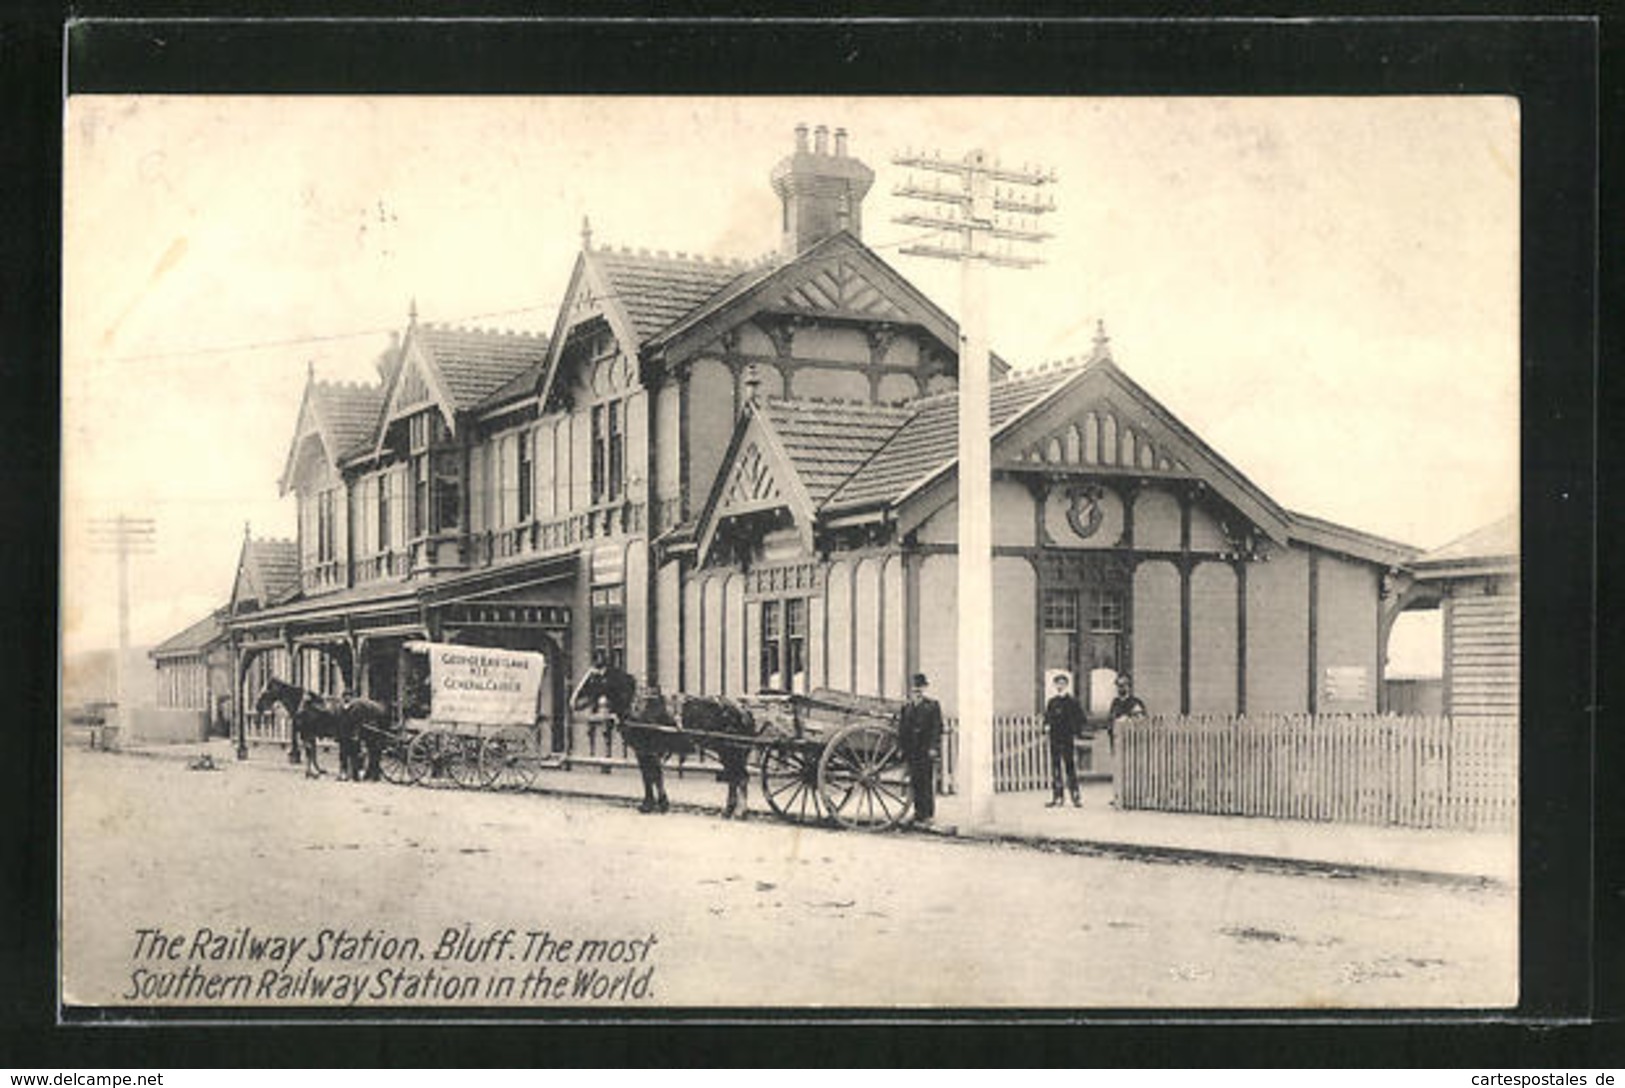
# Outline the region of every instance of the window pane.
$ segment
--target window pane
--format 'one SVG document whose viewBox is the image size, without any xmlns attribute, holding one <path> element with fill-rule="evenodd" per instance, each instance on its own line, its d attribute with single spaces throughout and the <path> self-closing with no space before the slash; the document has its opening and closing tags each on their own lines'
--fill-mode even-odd
<svg viewBox="0 0 1625 1088">
<path fill-rule="evenodd" d="M 1121 632 L 1123 628 L 1123 601 L 1121 592 L 1113 589 L 1093 589 L 1090 595 L 1090 630 L 1097 632 Z"/>
<path fill-rule="evenodd" d="M 1045 590 L 1043 605 L 1043 619 L 1045 631 L 1072 631 L 1077 629 L 1077 595 L 1071 590 L 1052 590 Z"/>
<path fill-rule="evenodd" d="M 461 477 L 459 453 L 453 449 L 435 454 L 434 502 L 435 514 L 433 529 L 438 530 L 454 530 L 461 524 Z"/>
<path fill-rule="evenodd" d="M 603 408 L 600 404 L 591 410 L 591 502 L 596 503 L 603 501 L 606 463 Z"/>
<path fill-rule="evenodd" d="M 625 451 L 623 430 L 621 418 L 623 408 L 621 401 L 613 401 L 608 406 L 608 500 L 613 501 L 619 498 L 623 492 Z"/>
<path fill-rule="evenodd" d="M 518 517 L 521 522 L 528 522 L 532 516 L 532 499 L 533 473 L 531 449 L 534 436 L 529 432 L 519 435 L 518 464 Z"/>
</svg>

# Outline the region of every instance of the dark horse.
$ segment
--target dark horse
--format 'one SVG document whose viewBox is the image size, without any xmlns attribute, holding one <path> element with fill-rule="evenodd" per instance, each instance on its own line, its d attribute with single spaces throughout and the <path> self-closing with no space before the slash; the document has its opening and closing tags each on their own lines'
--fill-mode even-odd
<svg viewBox="0 0 1625 1088">
<path fill-rule="evenodd" d="M 645 795 L 640 812 L 666 811 L 670 808 L 665 789 L 662 761 L 668 755 L 687 756 L 703 750 L 714 754 L 722 765 L 718 777 L 728 785 L 728 797 L 723 818 L 746 818 L 751 741 L 758 729 L 751 712 L 734 702 L 720 697 L 693 697 L 682 699 L 679 713 L 680 725 L 675 722 L 665 699 L 653 692 L 642 699 L 632 715 L 620 723 L 623 736 L 637 757 Z"/>
<path fill-rule="evenodd" d="M 667 812 L 670 807 L 664 784 L 663 760 L 670 755 L 686 757 L 702 750 L 715 754 L 723 767 L 718 777 L 729 785 L 728 800 L 722 816 L 745 818 L 747 811 L 749 740 L 757 734 L 757 726 L 748 710 L 718 696 L 681 699 L 680 726 L 665 698 L 651 689 L 634 705 L 636 683 L 630 675 L 599 658 L 575 691 L 572 706 L 610 712 L 637 760 L 644 792 L 639 812 Z M 725 738 L 738 735 L 742 742 L 734 743 Z"/>
<path fill-rule="evenodd" d="M 388 710 L 381 704 L 365 699 L 327 699 L 272 677 L 255 703 L 256 709 L 262 713 L 274 705 L 281 705 L 290 717 L 292 738 L 290 760 L 298 763 L 301 744 L 307 763 L 307 778 L 325 774 L 317 758 L 316 740 L 326 738 L 337 740 L 340 759 L 340 778 L 359 782 L 362 778 L 377 779 L 380 766 L 379 755 L 384 739 L 390 731 Z"/>
</svg>

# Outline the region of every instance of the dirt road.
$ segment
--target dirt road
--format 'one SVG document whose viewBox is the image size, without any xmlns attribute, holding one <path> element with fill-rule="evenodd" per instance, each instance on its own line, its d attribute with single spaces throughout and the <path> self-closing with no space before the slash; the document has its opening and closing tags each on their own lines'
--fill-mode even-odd
<svg viewBox="0 0 1625 1088">
<path fill-rule="evenodd" d="M 742 823 L 682 813 L 645 817 L 618 803 L 541 794 L 507 795 L 306 780 L 270 758 L 198 773 L 173 760 L 68 750 L 64 764 L 64 989 L 71 1003 L 124 1006 L 241 1004 L 502 1006 L 609 1010 L 649 1006 L 1017 1006 L 1067 1009 L 1173 1007 L 1494 1007 L 1516 1001 L 1516 896 L 1504 890 L 1464 889 L 1059 855 L 1025 848 L 790 827 L 763 817 Z"/>
</svg>

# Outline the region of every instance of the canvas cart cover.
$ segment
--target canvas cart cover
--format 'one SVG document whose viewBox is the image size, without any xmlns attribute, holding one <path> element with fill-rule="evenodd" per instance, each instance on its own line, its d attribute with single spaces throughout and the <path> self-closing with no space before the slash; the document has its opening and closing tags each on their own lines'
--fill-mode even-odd
<svg viewBox="0 0 1625 1088">
<path fill-rule="evenodd" d="M 532 725 L 536 720 L 541 682 L 545 666 L 543 654 L 461 645 L 418 643 L 411 648 L 423 650 L 428 655 L 432 698 L 431 717 L 437 720 L 495 725 Z"/>
</svg>

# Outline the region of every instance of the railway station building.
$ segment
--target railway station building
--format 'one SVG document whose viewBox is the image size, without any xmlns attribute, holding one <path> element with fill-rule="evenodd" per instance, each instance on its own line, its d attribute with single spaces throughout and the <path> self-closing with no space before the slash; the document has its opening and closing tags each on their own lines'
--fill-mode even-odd
<svg viewBox="0 0 1625 1088">
<path fill-rule="evenodd" d="M 863 242 L 862 205 L 874 174 L 848 151 L 845 132 L 801 129 L 768 178 L 780 201 L 781 248 L 756 264 L 595 246 L 586 228 L 550 335 L 448 327 L 409 318 L 367 385 L 306 381 L 280 482 L 299 514 L 287 586 L 271 593 L 240 581 L 227 616 L 240 709 L 253 698 L 251 676 L 271 669 L 300 684 L 399 700 L 403 643 L 422 639 L 541 651 L 551 666 L 543 709 L 559 723 L 573 679 L 602 651 L 645 683 L 693 694 L 825 689 L 901 698 L 912 673 L 925 671 L 949 715 L 955 710 L 955 460 L 959 331 L 953 319 Z M 1025 715 L 1041 708 L 1048 669 L 1076 674 L 1098 715 L 1112 673 L 1128 670 L 1153 713 L 1370 712 L 1380 709 L 1386 636 L 1396 612 L 1434 600 L 1415 592 L 1417 549 L 1281 507 L 1132 380 L 1101 329 L 1087 358 L 1041 368 L 992 365 L 995 712 Z"/>
</svg>

